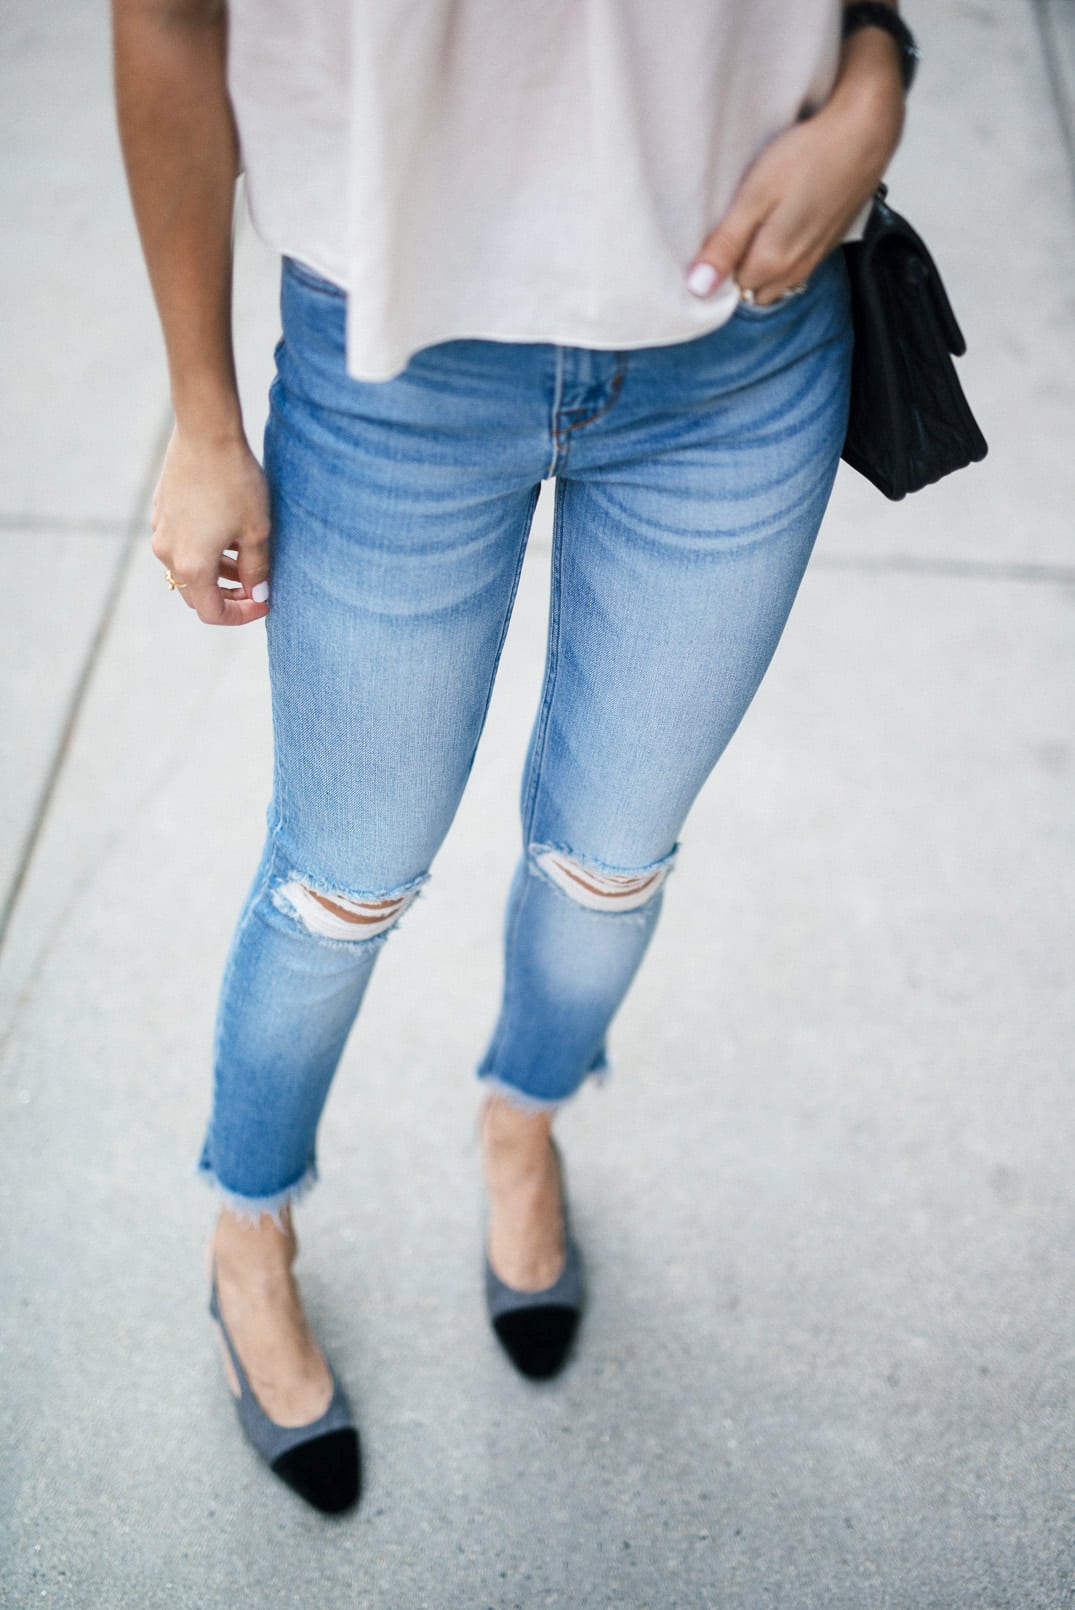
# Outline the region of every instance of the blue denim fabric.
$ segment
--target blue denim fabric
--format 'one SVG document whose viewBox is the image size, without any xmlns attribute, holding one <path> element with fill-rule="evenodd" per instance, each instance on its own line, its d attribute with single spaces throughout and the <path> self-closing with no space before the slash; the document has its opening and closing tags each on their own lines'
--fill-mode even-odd
<svg viewBox="0 0 1075 1610">
<path fill-rule="evenodd" d="M 235 934 L 219 1005 L 213 1109 L 200 1166 L 236 1208 L 275 1210 L 314 1178 L 316 1127 L 343 1045 L 388 932 L 331 939 L 312 932 L 292 895 L 297 882 L 327 897 L 366 903 L 415 894 L 448 830 L 469 774 L 488 705 L 541 480 L 556 477 L 551 606 L 545 678 L 522 784 L 523 851 L 508 898 L 501 1016 L 477 1072 L 526 1107 L 557 1105 L 606 1062 L 606 1031 L 649 945 L 684 816 L 750 704 L 783 630 L 830 494 L 845 430 L 851 331 L 840 253 L 817 269 L 803 294 L 766 309 L 742 307 L 726 326 L 688 342 L 617 351 L 460 338 L 424 348 L 392 381 L 363 383 L 346 376 L 344 294 L 289 260 L 282 279 L 283 332 L 264 448 L 273 517 L 272 607 L 267 622 L 275 743 L 274 787 L 265 848 Z M 644 897 L 585 904 L 585 882 L 647 873 Z"/>
</svg>

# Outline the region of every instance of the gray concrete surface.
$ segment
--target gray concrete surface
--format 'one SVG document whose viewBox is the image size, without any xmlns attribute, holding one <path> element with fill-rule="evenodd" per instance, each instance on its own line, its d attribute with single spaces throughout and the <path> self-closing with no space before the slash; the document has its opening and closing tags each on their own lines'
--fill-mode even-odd
<svg viewBox="0 0 1075 1610">
<path fill-rule="evenodd" d="M 148 495 L 168 418 L 161 355 L 112 133 L 105 20 L 97 6 L 14 7 L 0 62 L 0 169 L 7 233 L 0 267 L 7 374 L 0 494 L 4 884 L 13 902 L 2 962 L 0 1605 L 529 1610 L 546 1606 L 648 1610 L 1053 1610 L 1075 1604 L 1072 1004 L 1075 401 L 1072 176 L 1057 97 L 1072 78 L 1071 0 L 1007 0 L 945 0 L 912 16 L 926 55 L 892 192 L 933 245 L 972 345 L 962 372 L 993 449 L 986 464 L 895 508 L 847 472 L 770 679 L 691 817 L 659 937 L 613 1035 L 614 1077 L 581 1097 L 561 1125 L 593 1293 L 577 1362 L 557 1385 L 529 1389 L 498 1357 L 479 1306 L 480 1221 L 470 1071 L 495 1009 L 501 905 L 517 842 L 515 788 L 541 669 L 549 509 L 543 499 L 480 760 L 429 890 L 385 955 L 323 1123 L 323 1183 L 301 1215 L 303 1279 L 316 1325 L 355 1396 L 367 1452 L 367 1494 L 356 1518 L 326 1525 L 264 1474 L 238 1436 L 205 1315 L 199 1248 L 211 1205 L 189 1174 L 204 1116 L 212 1000 L 235 909 L 257 852 L 267 779 L 268 729 L 261 631 L 203 632 L 167 593 L 145 541 Z M 251 431 L 257 437 L 275 330 L 274 263 L 242 234 L 239 343 Z"/>
</svg>

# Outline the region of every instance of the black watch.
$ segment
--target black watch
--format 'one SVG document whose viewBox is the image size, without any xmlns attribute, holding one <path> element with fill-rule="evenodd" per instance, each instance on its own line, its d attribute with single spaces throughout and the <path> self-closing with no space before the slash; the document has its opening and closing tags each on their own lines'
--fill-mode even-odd
<svg viewBox="0 0 1075 1610">
<path fill-rule="evenodd" d="M 858 0 L 846 6 L 843 13 L 842 34 L 843 39 L 862 27 L 875 26 L 889 33 L 899 46 L 901 74 L 905 93 L 910 90 L 920 56 L 913 34 L 894 8 L 877 0 Z"/>
</svg>

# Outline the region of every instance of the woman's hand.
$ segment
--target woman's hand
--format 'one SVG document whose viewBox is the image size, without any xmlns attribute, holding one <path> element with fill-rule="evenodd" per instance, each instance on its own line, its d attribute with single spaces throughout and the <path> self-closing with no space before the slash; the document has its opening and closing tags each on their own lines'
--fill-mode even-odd
<svg viewBox="0 0 1075 1610">
<path fill-rule="evenodd" d="M 245 624 L 267 614 L 269 503 L 264 477 L 244 438 L 231 335 L 233 216 L 239 142 L 227 88 L 227 6 L 224 0 L 112 0 L 114 63 L 119 131 L 137 222 L 164 335 L 176 421 L 153 502 L 153 552 L 171 572 L 185 602 L 208 624 Z M 222 589 L 222 580 L 240 584 Z"/>
<path fill-rule="evenodd" d="M 191 437 L 175 427 L 152 503 L 153 553 L 172 573 L 184 601 L 209 625 L 243 625 L 268 614 L 269 576 L 269 498 L 263 471 L 242 436 L 211 438 Z M 237 587 L 222 587 L 221 581 L 238 582 Z"/>
<path fill-rule="evenodd" d="M 725 217 L 707 238 L 688 276 L 688 287 L 702 296 L 730 277 L 753 294 L 757 304 L 766 306 L 806 279 L 822 259 L 840 243 L 857 214 L 873 194 L 898 144 L 903 125 L 904 95 L 894 41 L 878 30 L 861 30 L 847 42 L 840 75 L 830 99 L 816 114 L 784 131 L 765 148 L 747 172 Z"/>
</svg>

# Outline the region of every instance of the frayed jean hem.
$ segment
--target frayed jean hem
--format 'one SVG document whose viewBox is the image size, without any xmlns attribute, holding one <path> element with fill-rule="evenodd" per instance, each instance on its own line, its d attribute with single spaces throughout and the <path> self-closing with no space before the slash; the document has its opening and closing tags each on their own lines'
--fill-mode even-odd
<svg viewBox="0 0 1075 1610">
<path fill-rule="evenodd" d="M 486 1072 L 479 1068 L 476 1077 L 485 1094 L 501 1096 L 509 1103 L 525 1113 L 553 1112 L 570 1102 L 584 1084 L 591 1081 L 599 1086 L 604 1086 L 612 1070 L 612 1063 L 606 1056 L 600 1063 L 588 1069 L 581 1084 L 573 1090 L 562 1095 L 548 1097 L 536 1095 L 522 1089 L 490 1071 Z"/>
<path fill-rule="evenodd" d="M 220 1204 L 243 1223 L 255 1227 L 262 1216 L 268 1215 L 279 1229 L 283 1229 L 281 1214 L 308 1194 L 318 1179 L 316 1164 L 311 1163 L 297 1181 L 281 1190 L 265 1196 L 250 1197 L 231 1191 L 220 1182 L 211 1166 L 203 1161 L 196 1165 L 195 1174 L 207 1184 L 214 1193 Z"/>
</svg>

